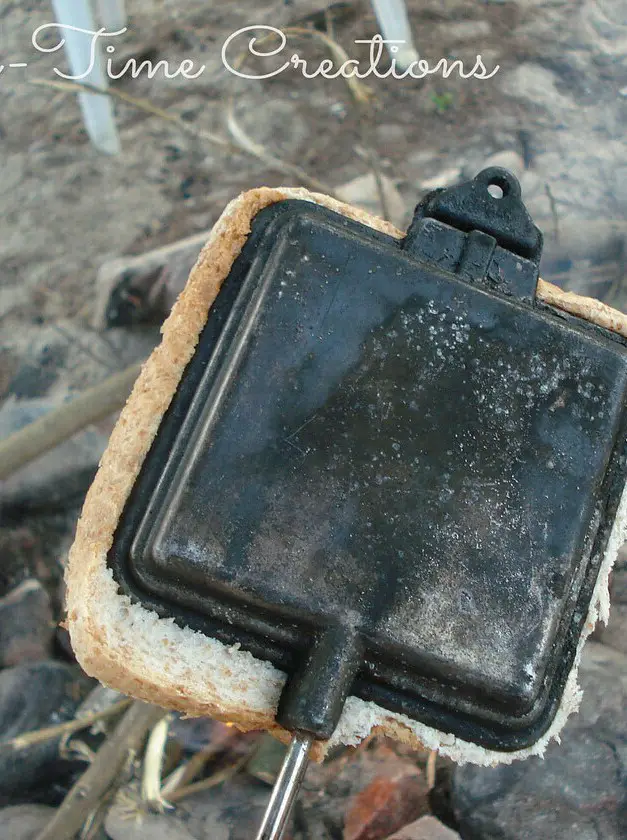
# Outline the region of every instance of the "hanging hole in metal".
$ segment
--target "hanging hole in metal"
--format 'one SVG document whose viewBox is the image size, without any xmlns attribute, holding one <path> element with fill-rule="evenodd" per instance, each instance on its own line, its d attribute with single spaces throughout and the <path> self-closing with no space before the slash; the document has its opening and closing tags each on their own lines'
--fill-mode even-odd
<svg viewBox="0 0 627 840">
<path fill-rule="evenodd" d="M 291 741 L 273 790 L 261 826 L 255 840 L 281 840 L 294 803 L 308 765 L 310 750 L 314 739 L 312 735 L 298 732 L 294 734 Z"/>
<path fill-rule="evenodd" d="M 501 185 L 493 183 L 488 185 L 487 189 L 489 194 L 495 199 L 501 199 L 505 195 L 505 191 Z"/>
<path fill-rule="evenodd" d="M 507 170 L 501 167 L 488 167 L 476 175 L 474 180 L 485 186 L 486 190 L 492 198 L 504 198 L 521 199 L 521 190 L 519 182 L 514 175 Z M 493 188 L 500 188 L 502 194 L 496 196 Z"/>
</svg>

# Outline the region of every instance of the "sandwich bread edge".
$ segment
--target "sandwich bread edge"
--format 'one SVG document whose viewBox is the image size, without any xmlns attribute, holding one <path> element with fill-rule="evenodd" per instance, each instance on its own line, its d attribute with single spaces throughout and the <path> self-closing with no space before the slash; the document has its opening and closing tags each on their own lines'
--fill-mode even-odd
<svg viewBox="0 0 627 840">
<path fill-rule="evenodd" d="M 243 730 L 266 729 L 284 741 L 291 736 L 276 723 L 275 714 L 285 675 L 268 662 L 256 658 L 236 645 L 229 646 L 159 616 L 120 593 L 106 562 L 116 527 L 135 481 L 185 369 L 191 359 L 212 304 L 250 232 L 252 219 L 266 206 L 288 198 L 313 202 L 398 239 L 405 235 L 386 221 L 325 195 L 312 193 L 303 188 L 259 188 L 245 192 L 230 202 L 215 225 L 192 270 L 186 286 L 163 325 L 161 343 L 146 361 L 115 427 L 83 507 L 66 569 L 68 627 L 76 657 L 86 673 L 130 696 L 193 716 L 208 716 L 233 723 Z M 336 730 L 329 742 L 315 742 L 312 757 L 320 761 L 332 744 L 356 745 L 374 730 L 416 747 L 436 749 L 455 761 L 491 765 L 542 754 L 550 741 L 558 736 L 568 716 L 578 708 L 581 696 L 576 676 L 585 640 L 599 619 L 606 621 L 609 613 L 608 578 L 619 548 L 626 536 L 627 492 L 624 492 L 561 705 L 549 730 L 532 747 L 507 753 L 488 750 L 354 697 L 349 697 Z M 540 280 L 537 295 L 547 302 L 627 336 L 627 317 L 598 301 L 573 295 Z"/>
</svg>

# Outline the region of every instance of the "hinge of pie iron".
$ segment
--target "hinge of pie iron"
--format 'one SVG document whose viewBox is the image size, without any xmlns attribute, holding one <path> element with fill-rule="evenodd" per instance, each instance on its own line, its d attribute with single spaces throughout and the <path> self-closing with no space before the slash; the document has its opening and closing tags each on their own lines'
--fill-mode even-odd
<svg viewBox="0 0 627 840">
<path fill-rule="evenodd" d="M 460 185 L 431 192 L 418 205 L 402 247 L 419 258 L 458 275 L 466 281 L 479 284 L 526 301 L 532 301 L 535 295 L 543 240 L 542 234 L 533 222 L 522 200 L 519 181 L 507 170 L 499 167 L 491 167 L 480 172 L 473 180 Z"/>
</svg>

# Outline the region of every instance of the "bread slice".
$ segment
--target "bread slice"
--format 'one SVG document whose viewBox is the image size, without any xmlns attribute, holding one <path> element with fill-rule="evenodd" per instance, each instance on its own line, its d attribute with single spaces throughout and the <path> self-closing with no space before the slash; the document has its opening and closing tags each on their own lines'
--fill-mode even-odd
<svg viewBox="0 0 627 840">
<path fill-rule="evenodd" d="M 194 352 L 210 307 L 250 232 L 252 218 L 267 205 L 289 198 L 317 203 L 397 239 L 405 235 L 385 221 L 329 197 L 299 188 L 260 188 L 244 193 L 227 206 L 202 250 L 185 287 L 162 328 L 162 341 L 146 362 L 114 430 L 84 504 L 66 572 L 68 625 L 75 654 L 86 673 L 127 694 L 193 716 L 208 716 L 231 722 L 244 730 L 263 728 L 285 741 L 290 736 L 276 723 L 275 714 L 285 675 L 268 662 L 257 659 L 237 646 L 229 646 L 159 616 L 121 594 L 107 565 L 107 557 L 122 510 L 186 366 Z M 575 677 L 584 640 L 599 619 L 607 621 L 609 610 L 608 577 L 619 548 L 626 536 L 627 496 L 624 492 L 576 657 L 559 710 L 548 732 L 532 747 L 508 753 L 487 750 L 355 697 L 349 697 L 337 728 L 330 742 L 316 742 L 312 757 L 320 759 L 332 744 L 357 744 L 374 730 L 414 746 L 437 750 L 456 761 L 492 765 L 543 753 L 549 741 L 557 736 L 569 714 L 577 709 L 581 696 Z M 566 293 L 540 280 L 538 296 L 549 303 L 627 336 L 627 317 L 597 301 Z"/>
</svg>

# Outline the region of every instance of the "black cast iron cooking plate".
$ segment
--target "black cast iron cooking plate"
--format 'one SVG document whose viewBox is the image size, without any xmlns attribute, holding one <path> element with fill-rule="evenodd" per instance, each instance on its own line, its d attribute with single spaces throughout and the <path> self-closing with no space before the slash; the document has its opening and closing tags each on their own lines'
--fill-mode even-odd
<svg viewBox="0 0 627 840">
<path fill-rule="evenodd" d="M 491 749 L 513 750 L 533 743 L 549 727 L 562 695 L 625 478 L 625 402 L 627 363 L 625 343 L 604 331 L 539 304 L 534 297 L 541 238 L 516 237 L 509 218 L 509 239 L 482 218 L 475 225 L 422 204 L 406 239 L 399 241 L 309 202 L 288 200 L 262 210 L 212 309 L 200 341 L 125 509 L 109 559 L 120 588 L 145 605 L 222 641 L 236 643 L 285 670 L 290 677 L 279 717 L 286 725 L 329 737 L 348 692 Z M 516 194 L 516 180 L 500 175 Z"/>
</svg>

